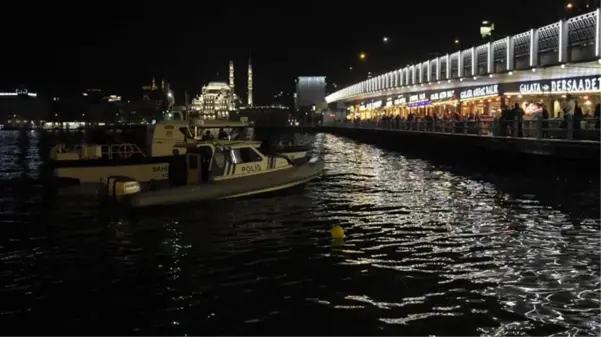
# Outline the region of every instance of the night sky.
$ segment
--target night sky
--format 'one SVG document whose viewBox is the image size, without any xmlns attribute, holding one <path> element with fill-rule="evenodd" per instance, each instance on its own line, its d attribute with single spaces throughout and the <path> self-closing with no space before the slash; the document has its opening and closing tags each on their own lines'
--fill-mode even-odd
<svg viewBox="0 0 601 337">
<path fill-rule="evenodd" d="M 365 78 L 368 70 L 374 74 L 455 50 L 454 39 L 460 39 L 462 49 L 483 43 L 478 33 L 481 20 L 493 20 L 498 38 L 547 24 L 567 15 L 564 0 L 516 0 L 494 1 L 465 0 L 461 1 L 407 1 L 385 2 L 363 1 L 279 2 L 213 2 L 135 1 L 56 4 L 32 3 L 12 4 L 3 21 L 4 42 L 1 84 L 4 90 L 20 85 L 44 92 L 62 92 L 96 86 L 123 95 L 133 92 L 153 77 L 169 79 L 177 96 L 182 97 L 184 89 L 195 95 L 208 80 L 227 80 L 228 60 L 235 61 L 237 94 L 246 94 L 246 69 L 249 53 L 253 61 L 256 103 L 271 103 L 273 94 L 280 91 L 293 92 L 295 77 L 301 75 L 326 75 L 330 84 L 346 85 Z M 584 9 L 587 0 L 575 0 L 575 10 L 591 11 L 598 6 L 600 0 L 588 0 L 590 9 Z M 367 61 L 360 62 L 358 56 L 361 51 L 367 52 Z M 390 38 L 387 44 L 382 43 L 383 36 Z"/>
</svg>

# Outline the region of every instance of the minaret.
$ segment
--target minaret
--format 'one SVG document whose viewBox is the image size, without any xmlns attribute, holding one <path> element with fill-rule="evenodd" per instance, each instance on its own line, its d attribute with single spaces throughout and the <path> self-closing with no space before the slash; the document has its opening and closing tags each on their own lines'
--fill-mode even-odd
<svg viewBox="0 0 601 337">
<path fill-rule="evenodd" d="M 233 96 L 235 92 L 234 89 L 234 65 L 232 60 L 230 60 L 229 63 L 229 85 L 231 89 L 232 94 Z"/>
<path fill-rule="evenodd" d="M 251 59 L 249 55 L 248 74 L 248 106 L 251 107 L 253 106 L 253 99 L 252 94 L 253 94 L 252 75 L 252 70 Z"/>
</svg>

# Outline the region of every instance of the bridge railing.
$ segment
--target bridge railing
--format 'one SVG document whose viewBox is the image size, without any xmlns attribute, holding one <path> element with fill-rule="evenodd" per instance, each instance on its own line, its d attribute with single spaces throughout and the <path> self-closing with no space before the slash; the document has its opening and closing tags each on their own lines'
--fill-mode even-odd
<svg viewBox="0 0 601 337">
<path fill-rule="evenodd" d="M 349 121 L 329 123 L 322 126 L 371 129 L 393 130 L 405 132 L 432 133 L 473 136 L 512 137 L 521 138 L 593 141 L 600 141 L 599 119 L 591 118 L 583 118 L 577 122 L 573 121 L 569 122 L 564 119 L 552 119 L 520 120 L 516 119 L 512 120 L 454 120 L 450 119 L 440 120 L 418 120 L 408 121 L 389 119 L 391 120 L 365 121 Z"/>
</svg>

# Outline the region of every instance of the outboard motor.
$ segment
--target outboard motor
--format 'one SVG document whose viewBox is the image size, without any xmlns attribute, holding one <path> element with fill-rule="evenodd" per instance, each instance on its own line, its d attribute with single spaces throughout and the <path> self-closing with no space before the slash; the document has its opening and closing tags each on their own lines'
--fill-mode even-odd
<svg viewBox="0 0 601 337">
<path fill-rule="evenodd" d="M 124 176 L 111 176 L 107 177 L 100 195 L 101 199 L 105 199 L 102 201 L 118 202 L 122 202 L 127 200 L 135 195 L 141 191 L 141 186 L 139 182 L 132 178 Z"/>
</svg>

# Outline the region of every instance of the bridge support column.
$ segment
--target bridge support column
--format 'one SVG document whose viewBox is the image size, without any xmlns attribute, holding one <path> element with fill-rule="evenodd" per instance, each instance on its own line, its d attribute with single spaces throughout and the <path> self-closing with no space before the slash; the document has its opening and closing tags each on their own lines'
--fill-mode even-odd
<svg viewBox="0 0 601 337">
<path fill-rule="evenodd" d="M 511 37 L 507 37 L 506 48 L 506 70 L 511 72 L 514 68 L 514 47 L 513 38 Z"/>
<path fill-rule="evenodd" d="M 558 55 L 558 63 L 564 63 L 569 61 L 568 52 L 568 25 L 566 20 L 560 20 L 558 24 L 559 26 L 559 32 Z"/>
<path fill-rule="evenodd" d="M 595 56 L 600 57 L 601 57 L 601 47 L 599 44 L 601 37 L 601 21 L 600 23 L 601 17 L 601 9 L 597 8 L 595 12 Z"/>
<path fill-rule="evenodd" d="M 458 68 L 457 70 L 458 78 L 462 78 L 464 74 L 463 73 L 463 69 L 464 65 L 463 62 L 463 58 L 462 51 L 458 51 L 457 53 L 458 57 Z"/>
<path fill-rule="evenodd" d="M 488 74 L 492 74 L 494 71 L 494 52 L 491 41 L 490 43 L 489 41 L 487 44 L 487 72 Z"/>
<path fill-rule="evenodd" d="M 529 60 L 530 67 L 535 67 L 537 66 L 539 62 L 538 51 L 538 29 L 531 29 L 530 32 L 530 46 L 529 51 L 530 55 Z"/>
</svg>

